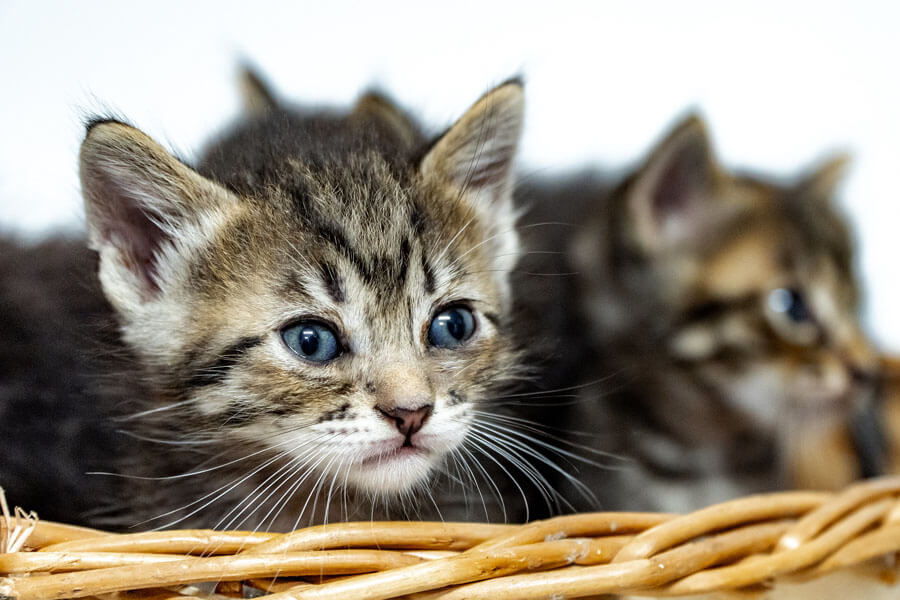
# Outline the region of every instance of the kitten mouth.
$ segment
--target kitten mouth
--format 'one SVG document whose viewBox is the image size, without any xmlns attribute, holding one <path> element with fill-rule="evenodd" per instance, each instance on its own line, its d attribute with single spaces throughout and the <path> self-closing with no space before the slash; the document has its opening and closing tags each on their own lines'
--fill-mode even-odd
<svg viewBox="0 0 900 600">
<path fill-rule="evenodd" d="M 377 452 L 361 461 L 362 465 L 384 464 L 419 456 L 423 457 L 428 454 L 424 448 L 410 444 L 403 444 L 386 450 Z"/>
<path fill-rule="evenodd" d="M 369 492 L 391 496 L 408 491 L 428 479 L 432 471 L 434 460 L 434 453 L 419 445 L 405 445 L 396 441 L 392 443 L 373 444 L 365 457 L 352 465 L 348 473 L 348 480 L 353 486 Z"/>
</svg>

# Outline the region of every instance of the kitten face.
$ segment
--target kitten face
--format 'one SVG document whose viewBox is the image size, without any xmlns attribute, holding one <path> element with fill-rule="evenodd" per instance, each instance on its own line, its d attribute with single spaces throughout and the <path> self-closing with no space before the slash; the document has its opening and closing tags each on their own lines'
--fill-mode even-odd
<svg viewBox="0 0 900 600">
<path fill-rule="evenodd" d="M 106 295 L 121 315 L 123 338 L 138 357 L 157 397 L 141 417 L 151 428 L 172 430 L 196 442 L 210 443 L 226 457 L 255 457 L 251 470 L 272 474 L 283 490 L 352 489 L 374 495 L 398 495 L 419 486 L 466 438 L 475 408 L 517 374 L 517 357 L 508 338 L 508 273 L 515 263 L 518 247 L 510 198 L 511 166 L 522 122 L 522 86 L 512 81 L 485 95 L 417 161 L 412 153 L 416 132 L 383 102 L 366 97 L 352 114 L 305 117 L 275 109 L 259 110 L 257 117 L 211 147 L 196 172 L 180 163 L 139 131 L 119 123 L 98 123 L 90 129 L 82 150 L 82 170 L 91 244 L 101 255 L 100 276 Z"/>
<path fill-rule="evenodd" d="M 750 231 L 729 240 L 698 266 L 698 277 L 692 282 L 687 311 L 693 318 L 680 327 L 672 342 L 672 353 L 680 359 L 693 362 L 747 414 L 766 427 L 774 430 L 785 413 L 795 413 L 799 419 L 815 418 L 816 414 L 848 415 L 875 371 L 875 357 L 857 321 L 858 307 L 847 238 L 830 240 L 788 211 L 781 211 L 776 203 L 794 203 L 792 208 L 826 211 L 825 200 L 779 195 L 769 188 L 757 200 L 762 207 L 766 198 L 773 201 Z M 798 207 L 799 202 L 813 205 Z"/>
<path fill-rule="evenodd" d="M 603 335 L 640 327 L 656 349 L 722 399 L 757 428 L 771 431 L 784 426 L 784 415 L 798 413 L 799 419 L 818 414 L 847 414 L 875 369 L 875 357 L 860 328 L 850 236 L 829 198 L 846 161 L 837 159 L 791 186 L 727 173 L 714 161 L 702 122 L 691 117 L 662 142 L 645 164 L 617 193 L 613 200 L 616 222 L 602 224 L 610 215 L 596 215 L 594 227 L 576 243 L 576 260 L 587 275 L 587 309 Z M 620 261 L 613 293 L 605 290 L 610 280 L 595 271 L 596 257 L 610 254 L 595 232 L 601 227 L 611 228 Z"/>
<path fill-rule="evenodd" d="M 386 172 L 375 188 L 345 172 L 338 175 L 345 191 L 360 194 L 352 199 L 335 192 L 336 181 L 305 181 L 321 201 L 316 214 L 298 218 L 285 230 L 284 215 L 255 212 L 237 217 L 217 235 L 218 244 L 231 245 L 235 239 L 244 240 L 240 248 L 215 248 L 205 269 L 217 275 L 216 290 L 199 288 L 188 305 L 205 305 L 203 298 L 215 298 L 203 313 L 226 316 L 224 321 L 201 324 L 189 337 L 194 340 L 209 331 L 229 331 L 227 339 L 250 340 L 240 351 L 241 357 L 218 382 L 203 382 L 196 394 L 204 416 L 233 430 L 232 434 L 248 445 L 263 439 L 272 449 L 290 447 L 301 460 L 321 459 L 323 469 L 340 474 L 349 483 L 366 490 L 393 492 L 419 484 L 446 453 L 456 448 L 465 436 L 472 402 L 486 397 L 505 376 L 514 355 L 506 349 L 500 320 L 508 301 L 488 244 L 474 248 L 491 235 L 484 224 L 474 222 L 452 239 L 476 215 L 468 204 L 455 202 L 452 191 L 421 185 L 407 191 L 391 184 Z M 436 318 L 449 311 L 467 311 L 472 315 L 472 331 L 456 348 L 439 347 L 428 338 Z M 288 345 L 289 328 L 306 325 L 327 328 L 313 333 L 318 344 L 325 344 L 324 335 L 333 335 L 337 354 L 322 361 Z M 403 431 L 390 411 L 425 411 L 422 429 Z M 450 210 L 436 210 L 411 198 L 431 198 Z M 193 372 L 220 371 L 212 353 L 209 366 L 193 367 Z"/>
</svg>

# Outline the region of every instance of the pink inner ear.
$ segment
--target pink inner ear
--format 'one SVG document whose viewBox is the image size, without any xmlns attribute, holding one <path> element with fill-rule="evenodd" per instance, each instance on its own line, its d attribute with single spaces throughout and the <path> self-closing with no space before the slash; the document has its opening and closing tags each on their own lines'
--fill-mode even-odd
<svg viewBox="0 0 900 600">
<path fill-rule="evenodd" d="M 700 188 L 700 178 L 703 176 L 701 172 L 705 170 L 703 163 L 696 154 L 690 153 L 686 155 L 680 154 L 668 163 L 658 179 L 653 195 L 653 207 L 657 220 L 661 222 L 680 213 L 687 205 Z"/>
<path fill-rule="evenodd" d="M 690 209 L 690 205 L 703 191 L 710 175 L 707 157 L 703 151 L 695 148 L 685 148 L 674 156 L 665 166 L 657 181 L 652 198 L 655 219 L 658 225 L 664 224 L 668 219 L 681 217 Z"/>
<path fill-rule="evenodd" d="M 166 234 L 128 192 L 117 185 L 108 182 L 104 187 L 103 202 L 104 206 L 98 207 L 101 212 L 98 216 L 102 223 L 99 228 L 103 233 L 104 240 L 117 248 L 121 253 L 128 268 L 137 275 L 144 285 L 146 293 L 154 294 L 159 291 L 156 254 L 163 241 L 167 238 Z"/>
</svg>

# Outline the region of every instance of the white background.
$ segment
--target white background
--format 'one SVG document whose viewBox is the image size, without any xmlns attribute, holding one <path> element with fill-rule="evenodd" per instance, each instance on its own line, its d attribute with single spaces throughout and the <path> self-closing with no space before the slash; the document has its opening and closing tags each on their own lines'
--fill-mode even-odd
<svg viewBox="0 0 900 600">
<path fill-rule="evenodd" d="M 860 260 L 868 294 L 866 317 L 871 332 L 889 349 L 900 350 L 900 289 L 894 268 L 900 241 L 898 194 L 900 147 L 900 2 L 560 2 L 295 2 L 35 2 L 0 0 L 0 225 L 34 235 L 52 228 L 81 226 L 76 157 L 85 114 L 114 109 L 185 157 L 239 110 L 233 76 L 243 57 L 260 66 L 285 97 L 310 103 L 350 103 L 362 88 L 376 85 L 392 93 L 436 131 L 456 118 L 482 91 L 513 74 L 523 73 L 527 83 L 528 110 L 522 170 L 537 175 L 591 165 L 616 172 L 637 160 L 677 116 L 698 107 L 710 123 L 720 155 L 727 165 L 788 177 L 834 150 L 850 150 L 857 158 L 841 194 L 860 241 Z"/>
</svg>

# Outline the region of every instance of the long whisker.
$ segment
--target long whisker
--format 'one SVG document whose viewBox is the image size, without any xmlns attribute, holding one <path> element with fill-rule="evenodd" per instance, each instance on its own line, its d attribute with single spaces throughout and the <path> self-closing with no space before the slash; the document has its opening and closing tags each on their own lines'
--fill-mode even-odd
<svg viewBox="0 0 900 600">
<path fill-rule="evenodd" d="M 245 475 L 234 479 L 216 489 L 193 501 L 185 505 L 170 510 L 135 525 L 138 526 L 148 522 L 161 519 L 179 512 L 213 497 L 212 499 L 174 521 L 165 524 L 155 529 L 161 529 L 173 526 L 187 519 L 201 511 L 238 486 L 269 465 L 275 462 L 287 454 L 287 450 L 267 460 Z"/>
<path fill-rule="evenodd" d="M 508 522 L 508 516 L 503 495 L 496 484 L 481 464 L 466 446 L 469 441 L 468 435 L 459 447 L 460 451 L 464 452 L 472 460 L 472 464 L 484 475 L 485 480 L 492 489 L 499 503 L 504 522 Z M 483 504 L 486 517 L 490 517 L 483 496 L 482 497 Z"/>
<path fill-rule="evenodd" d="M 321 434 L 290 448 L 289 452 L 295 455 L 258 485 L 254 493 L 246 497 L 216 524 L 217 529 L 228 515 L 242 505 L 247 504 L 229 523 L 225 528 L 231 528 L 231 523 L 245 512 L 250 511 L 244 519 L 240 521 L 241 525 L 252 516 L 253 504 L 264 505 L 271 496 L 287 483 L 291 481 L 295 474 L 308 465 L 310 458 L 305 455 L 296 455 L 298 451 L 311 445 L 319 444 L 330 434 Z M 261 519 L 256 527 L 265 522 L 271 513 L 272 509 Z M 260 496 L 277 484 L 277 486 L 263 499 L 259 501 Z"/>
<path fill-rule="evenodd" d="M 498 466 L 517 489 L 523 500 L 525 508 L 525 521 L 528 522 L 530 515 L 530 510 L 528 504 L 528 498 L 524 490 L 518 482 L 516 477 L 512 475 L 500 461 L 495 458 L 490 450 L 493 450 L 514 464 L 515 460 L 507 453 L 502 449 L 474 431 L 470 431 L 471 442 L 476 448 L 480 449 L 481 453 Z"/>
<path fill-rule="evenodd" d="M 256 486 L 252 493 L 248 494 L 227 513 L 221 517 L 213 528 L 220 529 L 233 529 L 242 525 L 252 516 L 253 510 L 264 503 L 289 480 L 289 476 L 293 474 L 295 465 L 304 462 L 302 456 L 294 456 L 287 461 Z M 269 492 L 264 498 L 260 499 L 268 490 Z M 246 515 L 241 520 L 237 521 L 242 515 Z M 300 469 L 304 465 L 300 464 Z"/>
<path fill-rule="evenodd" d="M 521 439 L 541 447 L 558 455 L 571 459 L 580 463 L 603 469 L 613 470 L 610 466 L 588 458 L 555 445 L 523 432 L 522 431 L 494 422 L 490 424 L 490 431 L 499 436 L 503 436 L 509 439 L 513 437 Z M 472 422 L 471 427 L 486 427 L 486 424 L 480 424 L 477 422 Z M 596 452 L 602 456 L 607 457 L 607 454 L 600 451 Z M 609 456 L 616 459 L 620 458 L 616 456 Z"/>
<path fill-rule="evenodd" d="M 287 506 L 287 504 L 300 488 L 312 475 L 318 467 L 327 457 L 328 453 L 323 450 L 317 451 L 318 459 L 313 465 L 307 465 L 306 471 L 283 496 L 281 500 L 273 508 L 275 515 L 272 519 L 276 519 Z M 294 523 L 291 529 L 297 529 L 300 521 L 307 505 L 305 504 L 298 513 Z M 316 459 L 316 455 L 311 458 Z"/>
<path fill-rule="evenodd" d="M 125 416 L 116 417 L 115 420 L 123 422 L 131 421 L 151 415 L 196 403 L 201 399 L 197 397 L 193 397 L 188 399 L 147 410 L 142 411 Z"/>
<path fill-rule="evenodd" d="M 527 446 L 520 443 L 511 442 L 497 437 L 491 438 L 486 435 L 479 434 L 481 438 L 522 473 L 532 484 L 542 497 L 548 510 L 553 511 L 559 508 L 561 502 L 571 509 L 570 503 L 558 493 L 547 478 L 523 454 L 534 455 Z"/>
<path fill-rule="evenodd" d="M 169 440 L 146 436 L 141 435 L 131 431 L 123 429 L 118 429 L 114 432 L 138 440 L 165 445 L 180 446 L 194 446 L 211 445 L 219 443 L 219 439 L 211 438 L 203 440 L 195 440 L 191 439 L 183 440 Z"/>
<path fill-rule="evenodd" d="M 560 437 L 548 432 L 550 428 L 528 419 L 473 409 L 471 413 L 486 421 L 497 421 L 509 424 L 523 430 L 532 432 L 573 448 L 606 458 L 625 461 L 629 459 L 620 455 L 604 451 Z M 564 433 L 597 437 L 589 432 L 573 431 L 566 429 Z"/>
<path fill-rule="evenodd" d="M 556 388 L 549 390 L 541 390 L 530 392 L 526 392 L 507 394 L 495 397 L 498 399 L 503 399 L 529 397 L 538 396 L 545 397 L 549 397 L 548 395 L 560 392 L 566 392 L 580 390 L 602 384 L 608 381 L 615 376 L 609 375 L 583 383 L 571 386 Z"/>
<path fill-rule="evenodd" d="M 260 449 L 251 453 L 218 465 L 204 469 L 192 471 L 176 475 L 162 476 L 141 476 L 107 472 L 88 472 L 89 475 L 100 475 L 116 477 L 135 480 L 156 481 L 162 481 L 179 479 L 201 475 L 207 473 L 227 467 L 284 446 L 294 442 L 291 440 L 286 440 L 272 446 Z"/>
<path fill-rule="evenodd" d="M 473 423 L 472 427 L 494 436 L 495 441 L 502 439 L 518 446 L 520 450 L 544 464 L 565 478 L 588 500 L 595 504 L 598 502 L 595 494 L 578 479 L 537 451 L 513 437 L 497 430 L 479 426 L 477 423 Z M 600 468 L 605 468 L 602 464 L 582 458 L 575 454 L 564 451 L 527 435 L 507 429 L 510 434 L 515 434 L 527 440 L 547 448 L 556 453 L 561 453 L 575 459 Z M 495 428 L 504 429 L 494 424 Z"/>
<path fill-rule="evenodd" d="M 486 517 L 488 516 L 486 502 L 483 493 L 476 477 L 471 467 L 462 452 L 462 449 L 452 451 L 451 456 L 455 461 L 458 460 L 461 467 L 463 467 L 468 478 L 474 486 L 479 498 L 481 501 Z M 464 486 L 462 490 L 466 490 Z"/>
</svg>

